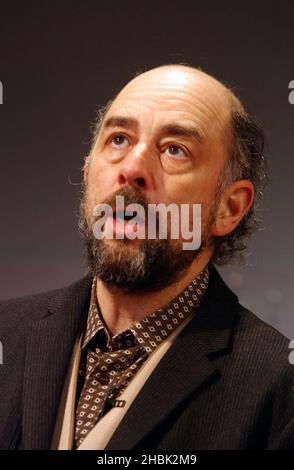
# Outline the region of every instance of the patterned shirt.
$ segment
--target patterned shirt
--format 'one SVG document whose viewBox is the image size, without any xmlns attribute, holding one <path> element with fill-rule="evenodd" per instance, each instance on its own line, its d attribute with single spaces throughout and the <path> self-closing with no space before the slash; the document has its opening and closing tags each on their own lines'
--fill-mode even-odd
<svg viewBox="0 0 294 470">
<path fill-rule="evenodd" d="M 123 406 L 124 402 L 119 397 L 141 366 L 149 356 L 188 316 L 194 312 L 207 288 L 209 279 L 209 272 L 207 266 L 178 296 L 173 299 L 164 307 L 153 312 L 121 333 L 111 336 L 104 323 L 97 299 L 96 290 L 97 278 L 93 279 L 89 312 L 86 329 L 82 344 L 82 350 L 78 381 L 75 434 L 75 442 L 76 448 L 80 445 L 88 433 L 96 424 L 99 419 L 113 406 Z"/>
</svg>

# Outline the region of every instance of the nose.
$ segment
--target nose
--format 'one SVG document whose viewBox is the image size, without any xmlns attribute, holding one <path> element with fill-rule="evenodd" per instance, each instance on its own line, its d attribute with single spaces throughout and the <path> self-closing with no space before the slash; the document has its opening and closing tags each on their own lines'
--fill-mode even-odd
<svg viewBox="0 0 294 470">
<path fill-rule="evenodd" d="M 127 183 L 132 186 L 138 186 L 143 189 L 151 189 L 154 185 L 154 175 L 151 167 L 152 163 L 151 153 L 151 149 L 144 144 L 139 144 L 131 150 L 124 158 L 119 169 L 118 179 L 119 185 L 124 185 Z"/>
</svg>

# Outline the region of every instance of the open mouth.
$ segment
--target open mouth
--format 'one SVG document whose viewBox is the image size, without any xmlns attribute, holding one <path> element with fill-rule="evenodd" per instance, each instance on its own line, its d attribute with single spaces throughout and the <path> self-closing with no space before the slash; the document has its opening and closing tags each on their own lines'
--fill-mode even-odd
<svg viewBox="0 0 294 470">
<path fill-rule="evenodd" d="M 145 221 L 135 210 L 131 215 L 127 215 L 125 209 L 116 211 L 117 210 L 112 209 L 112 214 L 108 216 L 106 220 L 102 230 L 104 233 L 105 238 L 132 238 L 130 239 L 141 237 L 143 233 L 142 230 L 145 231 Z M 136 233 L 136 236 L 133 235 Z"/>
<path fill-rule="evenodd" d="M 133 216 L 134 218 L 134 214 L 132 215 L 126 215 L 125 211 L 118 211 L 113 213 L 113 218 L 116 219 L 122 219 L 126 221 L 132 220 Z"/>
<path fill-rule="evenodd" d="M 136 220 L 133 222 L 142 225 L 144 224 L 144 220 L 140 217 L 137 217 L 137 213 L 135 210 L 132 215 L 127 215 L 124 210 L 122 211 L 114 211 L 113 214 L 113 218 L 114 220 L 128 222 L 132 220 L 136 217 Z"/>
</svg>

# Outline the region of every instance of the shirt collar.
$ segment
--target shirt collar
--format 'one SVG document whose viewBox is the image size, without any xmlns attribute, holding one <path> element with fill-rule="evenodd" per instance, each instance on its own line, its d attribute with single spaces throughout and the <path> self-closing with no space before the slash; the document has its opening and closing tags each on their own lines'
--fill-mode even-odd
<svg viewBox="0 0 294 470">
<path fill-rule="evenodd" d="M 145 349 L 148 354 L 152 353 L 157 347 L 164 340 L 190 315 L 194 313 L 200 302 L 208 286 L 209 278 L 209 273 L 207 265 L 179 295 L 174 298 L 162 308 L 156 310 L 138 322 L 134 324 L 128 329 L 114 336 L 111 336 L 104 323 L 97 299 L 96 290 L 97 278 L 94 276 L 91 292 L 91 297 L 86 329 L 82 347 L 83 349 L 87 346 L 94 336 L 103 331 L 107 344 L 109 350 L 123 349 L 131 344 L 138 343 Z"/>
</svg>

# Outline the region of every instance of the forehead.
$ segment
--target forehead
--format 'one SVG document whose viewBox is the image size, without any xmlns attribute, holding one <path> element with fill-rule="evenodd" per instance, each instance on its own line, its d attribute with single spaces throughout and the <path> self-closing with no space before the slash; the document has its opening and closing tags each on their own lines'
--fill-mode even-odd
<svg viewBox="0 0 294 470">
<path fill-rule="evenodd" d="M 228 94 L 225 88 L 217 81 L 205 74 L 179 70 L 155 71 L 153 70 L 137 77 L 127 84 L 116 97 L 107 113 L 107 117 L 117 114 L 123 114 L 135 118 L 146 126 L 149 120 L 153 125 L 166 123 L 170 120 L 188 121 L 197 125 L 203 135 L 207 137 L 223 134 L 226 128 L 230 112 L 230 106 Z"/>
</svg>

